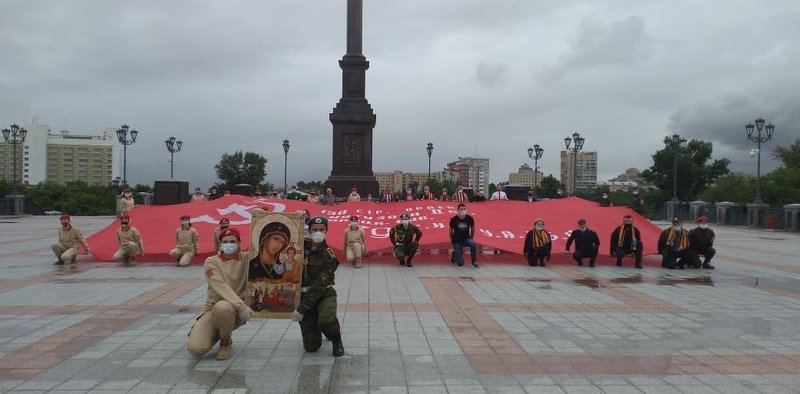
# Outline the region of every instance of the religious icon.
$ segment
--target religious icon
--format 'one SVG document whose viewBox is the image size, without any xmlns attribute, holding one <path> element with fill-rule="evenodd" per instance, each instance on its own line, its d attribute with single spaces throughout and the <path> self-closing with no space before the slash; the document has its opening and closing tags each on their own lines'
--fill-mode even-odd
<svg viewBox="0 0 800 394">
<path fill-rule="evenodd" d="M 299 303 L 303 264 L 303 213 L 278 213 L 262 211 L 255 211 L 252 216 L 250 233 L 250 247 L 245 258 L 248 263 L 248 303 L 255 312 L 254 318 L 289 318 Z"/>
</svg>

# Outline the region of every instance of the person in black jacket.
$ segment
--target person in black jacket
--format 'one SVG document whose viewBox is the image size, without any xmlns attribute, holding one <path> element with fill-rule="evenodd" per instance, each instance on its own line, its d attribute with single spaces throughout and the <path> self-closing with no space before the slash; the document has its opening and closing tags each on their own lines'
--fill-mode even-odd
<svg viewBox="0 0 800 394">
<path fill-rule="evenodd" d="M 706 216 L 702 216 L 696 219 L 699 225 L 695 228 L 689 231 L 689 238 L 690 248 L 698 255 L 704 255 L 704 260 L 701 267 L 707 269 L 712 269 L 716 268 L 710 263 L 716 252 L 713 246 L 715 235 L 714 231 L 707 227 L 708 218 Z"/>
<path fill-rule="evenodd" d="M 551 256 L 552 243 L 550 233 L 544 229 L 544 223 L 543 219 L 537 219 L 534 224 L 534 229 L 530 230 L 526 235 L 524 248 L 523 252 L 526 256 L 530 266 L 535 266 L 539 265 L 545 268 L 545 258 L 549 263 Z"/>
<path fill-rule="evenodd" d="M 612 233 L 610 239 L 610 255 L 616 256 L 616 266 L 622 266 L 622 259 L 625 255 L 632 254 L 635 256 L 635 268 L 642 269 L 642 258 L 643 244 L 640 232 L 633 224 L 633 217 L 630 215 L 626 215 L 623 221 L 623 225 L 617 227 Z"/>
<path fill-rule="evenodd" d="M 566 246 L 566 250 L 568 253 L 574 240 L 575 243 L 575 251 L 572 256 L 579 266 L 583 266 L 583 258 L 590 257 L 589 266 L 594 267 L 600 244 L 599 238 L 596 232 L 587 228 L 586 221 L 585 219 L 581 219 L 577 222 L 578 228 L 572 231 L 570 236 L 567 241 Z"/>
</svg>

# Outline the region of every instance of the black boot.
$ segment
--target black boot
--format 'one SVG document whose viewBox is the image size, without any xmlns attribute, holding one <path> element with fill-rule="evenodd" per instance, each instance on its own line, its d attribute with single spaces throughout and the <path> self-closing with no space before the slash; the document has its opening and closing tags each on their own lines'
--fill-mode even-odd
<svg viewBox="0 0 800 394">
<path fill-rule="evenodd" d="M 709 263 L 703 263 L 702 268 L 707 269 L 715 269 L 715 267 Z"/>
<path fill-rule="evenodd" d="M 399 265 L 401 266 L 405 266 L 405 262 L 403 258 L 404 257 L 398 257 Z"/>
<path fill-rule="evenodd" d="M 616 266 L 622 266 L 622 259 L 618 258 L 617 258 L 616 262 Z"/>
<path fill-rule="evenodd" d="M 343 356 L 345 352 L 341 338 L 341 336 L 338 336 L 338 337 L 331 339 L 333 352 L 333 356 L 335 357 L 339 357 Z"/>
<path fill-rule="evenodd" d="M 64 265 L 64 262 L 62 260 L 58 259 L 55 263 L 52 264 L 54 265 Z"/>
<path fill-rule="evenodd" d="M 407 267 L 413 267 L 412 262 L 412 257 L 408 257 L 406 264 Z"/>
</svg>

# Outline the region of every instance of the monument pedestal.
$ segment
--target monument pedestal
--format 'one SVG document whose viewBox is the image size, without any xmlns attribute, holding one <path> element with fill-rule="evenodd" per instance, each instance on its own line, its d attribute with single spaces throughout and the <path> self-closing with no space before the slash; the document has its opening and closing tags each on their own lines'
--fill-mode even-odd
<svg viewBox="0 0 800 394">
<path fill-rule="evenodd" d="M 372 194 L 373 198 L 377 198 L 379 195 L 379 184 L 374 176 L 353 176 L 331 175 L 325 183 L 325 188 L 330 187 L 336 196 L 346 198 L 350 191 L 353 187 L 357 188 L 359 194 L 363 200 L 366 200 L 368 194 Z"/>
</svg>

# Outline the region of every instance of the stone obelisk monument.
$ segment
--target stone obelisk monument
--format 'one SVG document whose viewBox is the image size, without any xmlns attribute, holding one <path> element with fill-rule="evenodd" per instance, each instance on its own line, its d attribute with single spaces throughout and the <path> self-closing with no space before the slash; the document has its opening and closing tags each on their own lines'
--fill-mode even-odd
<svg viewBox="0 0 800 394">
<path fill-rule="evenodd" d="M 342 71 L 342 96 L 329 118 L 333 128 L 332 172 L 325 185 L 333 189 L 334 194 L 341 197 L 349 194 L 352 187 L 356 187 L 361 195 L 366 196 L 369 192 L 378 197 L 378 183 L 372 171 L 373 128 L 377 119 L 365 96 L 365 73 L 370 64 L 362 53 L 362 24 L 363 4 L 362 0 L 347 0 L 347 50 L 339 64 Z"/>
</svg>

